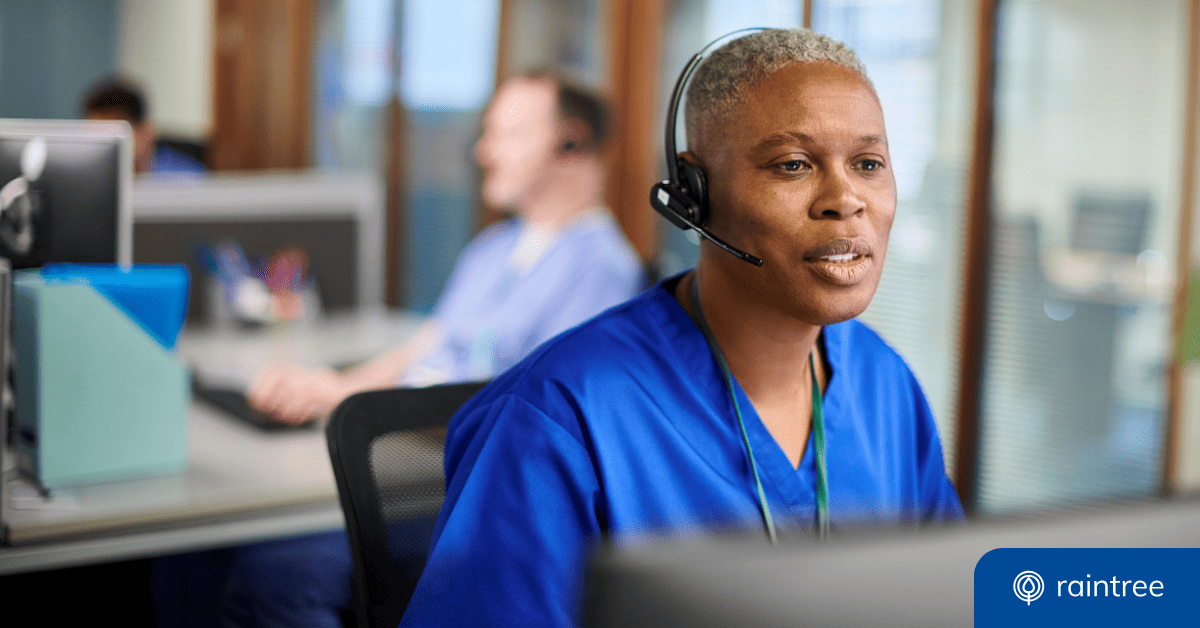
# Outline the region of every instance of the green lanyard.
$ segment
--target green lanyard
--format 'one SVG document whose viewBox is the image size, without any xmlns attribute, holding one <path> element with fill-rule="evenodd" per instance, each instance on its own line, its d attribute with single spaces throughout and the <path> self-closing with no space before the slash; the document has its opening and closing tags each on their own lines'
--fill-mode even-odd
<svg viewBox="0 0 1200 628">
<path fill-rule="evenodd" d="M 777 536 L 770 510 L 760 479 L 754 454 L 748 436 L 733 384 L 733 378 L 724 355 L 707 323 L 700 305 L 697 276 L 693 275 L 690 288 L 691 302 L 701 328 L 711 349 L 722 369 L 734 408 L 754 480 L 765 529 L 772 544 L 777 543 Z M 812 374 L 812 426 L 814 438 L 817 478 L 817 518 L 818 538 L 825 540 L 829 533 L 829 512 L 826 451 L 821 393 L 816 376 L 814 359 L 810 353 L 810 370 Z"/>
</svg>

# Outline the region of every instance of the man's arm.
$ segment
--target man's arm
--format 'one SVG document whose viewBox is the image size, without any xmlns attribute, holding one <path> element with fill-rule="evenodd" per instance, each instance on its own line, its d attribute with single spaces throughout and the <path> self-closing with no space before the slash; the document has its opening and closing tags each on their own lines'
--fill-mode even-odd
<svg viewBox="0 0 1200 628">
<path fill-rule="evenodd" d="M 400 376 L 430 355 L 444 339 L 444 327 L 438 319 L 432 318 L 422 324 L 413 338 L 401 346 L 342 374 L 344 380 L 352 393 L 375 388 L 393 386 Z"/>
<path fill-rule="evenodd" d="M 429 355 L 441 341 L 444 333 L 441 323 L 435 319 L 430 319 L 421 325 L 416 334 L 410 341 L 351 370 L 340 373 L 327 368 L 312 369 L 289 364 L 276 364 L 268 366 L 257 375 L 248 392 L 248 399 L 253 407 L 286 423 L 298 424 L 329 413 L 345 398 L 357 392 L 394 386 L 401 375 L 409 368 Z"/>
</svg>

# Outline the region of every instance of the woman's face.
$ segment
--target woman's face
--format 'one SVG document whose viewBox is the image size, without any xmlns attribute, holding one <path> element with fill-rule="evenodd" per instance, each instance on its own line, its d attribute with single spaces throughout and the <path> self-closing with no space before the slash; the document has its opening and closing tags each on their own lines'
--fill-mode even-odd
<svg viewBox="0 0 1200 628">
<path fill-rule="evenodd" d="M 748 89 L 748 99 L 708 126 L 701 155 L 685 155 L 707 170 L 714 232 L 765 261 L 760 269 L 707 245 L 704 249 L 704 263 L 713 263 L 746 298 L 756 300 L 816 326 L 844 321 L 865 311 L 878 284 L 896 207 L 896 194 L 882 111 L 876 95 L 860 75 L 832 63 L 791 63 Z"/>
</svg>

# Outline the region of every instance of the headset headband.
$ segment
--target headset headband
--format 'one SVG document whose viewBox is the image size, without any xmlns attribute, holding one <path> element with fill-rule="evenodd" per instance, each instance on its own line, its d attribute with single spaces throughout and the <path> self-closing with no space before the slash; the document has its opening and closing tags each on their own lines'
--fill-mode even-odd
<svg viewBox="0 0 1200 628">
<path fill-rule="evenodd" d="M 689 80 L 700 64 L 714 48 L 737 36 L 770 30 L 764 27 L 752 27 L 734 31 L 720 37 L 708 44 L 692 57 L 678 78 L 669 103 L 669 116 L 665 131 L 666 156 L 668 161 L 670 179 L 678 184 L 678 158 L 676 144 L 676 133 L 679 105 Z"/>
</svg>

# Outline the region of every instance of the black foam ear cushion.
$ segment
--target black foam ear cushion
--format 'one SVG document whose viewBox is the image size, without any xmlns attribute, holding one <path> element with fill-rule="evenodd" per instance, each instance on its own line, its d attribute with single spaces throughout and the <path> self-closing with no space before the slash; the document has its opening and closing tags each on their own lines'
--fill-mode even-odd
<svg viewBox="0 0 1200 628">
<path fill-rule="evenodd" d="M 679 179 L 687 194 L 694 202 L 696 209 L 696 215 L 692 218 L 699 226 L 706 226 L 709 218 L 709 206 L 706 173 L 703 168 L 689 162 L 681 161 L 679 165 Z"/>
</svg>

